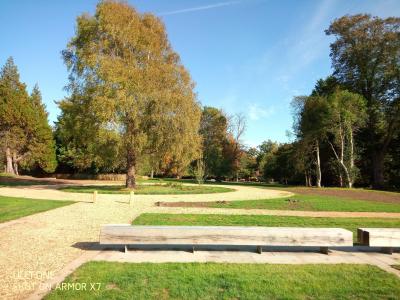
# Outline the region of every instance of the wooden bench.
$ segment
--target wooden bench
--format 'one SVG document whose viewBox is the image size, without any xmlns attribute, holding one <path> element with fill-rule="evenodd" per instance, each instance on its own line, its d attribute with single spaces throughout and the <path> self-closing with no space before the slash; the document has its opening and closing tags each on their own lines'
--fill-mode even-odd
<svg viewBox="0 0 400 300">
<path fill-rule="evenodd" d="M 101 226 L 100 239 L 100 244 L 113 245 L 124 245 L 127 252 L 127 245 L 190 245 L 193 252 L 195 245 L 257 246 L 257 252 L 262 253 L 262 246 L 307 246 L 320 247 L 320 252 L 328 254 L 328 247 L 353 246 L 353 241 L 352 232 L 341 228 L 303 228 L 281 227 L 248 227 L 226 226 L 141 226 L 125 224 L 111 224 Z"/>
<path fill-rule="evenodd" d="M 381 247 L 383 252 L 390 254 L 393 254 L 393 247 L 400 247 L 400 228 L 358 228 L 357 234 L 358 236 L 358 242 L 362 245 L 373 247 Z"/>
</svg>

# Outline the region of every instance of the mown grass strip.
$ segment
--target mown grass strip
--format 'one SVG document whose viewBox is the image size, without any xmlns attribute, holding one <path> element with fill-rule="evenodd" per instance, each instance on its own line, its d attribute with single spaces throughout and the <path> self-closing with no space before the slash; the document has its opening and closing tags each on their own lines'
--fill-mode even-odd
<svg viewBox="0 0 400 300">
<path fill-rule="evenodd" d="M 387 273 L 377 267 L 368 265 L 279 265 L 255 264 L 179 263 L 164 263 L 160 264 L 138 263 L 89 262 L 79 268 L 65 280 L 65 290 L 61 285 L 44 299 L 217 299 L 397 299 L 400 294 L 400 280 L 392 274 Z M 86 282 L 87 288 L 80 291 L 73 289 L 74 284 L 78 285 Z M 95 283 L 95 289 L 90 290 L 90 283 Z"/>
<path fill-rule="evenodd" d="M 8 197 L 0 196 L 0 223 L 20 218 L 26 216 L 56 208 L 60 207 L 74 203 L 75 202 L 69 201 L 43 200 L 39 199 L 18 198 L 12 197 Z"/>
</svg>

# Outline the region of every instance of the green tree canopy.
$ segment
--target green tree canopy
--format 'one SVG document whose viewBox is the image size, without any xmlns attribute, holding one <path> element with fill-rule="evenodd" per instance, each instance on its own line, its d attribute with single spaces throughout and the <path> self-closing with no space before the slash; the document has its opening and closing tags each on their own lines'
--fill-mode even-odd
<svg viewBox="0 0 400 300">
<path fill-rule="evenodd" d="M 340 174 L 344 173 L 348 187 L 352 187 L 356 176 L 355 157 L 355 145 L 354 136 L 357 131 L 364 125 L 366 117 L 366 105 L 365 100 L 361 95 L 345 91 L 338 90 L 327 97 L 328 107 L 328 114 L 327 118 L 328 122 L 325 128 L 327 136 L 327 140 L 342 171 Z"/>
<path fill-rule="evenodd" d="M 373 166 L 373 182 L 375 187 L 382 187 L 384 183 L 384 159 L 390 144 L 399 128 L 400 117 L 400 18 L 393 17 L 384 19 L 362 14 L 351 16 L 344 16 L 334 21 L 326 31 L 326 34 L 335 36 L 336 40 L 331 45 L 331 55 L 334 74 L 338 81 L 353 91 L 363 95 L 367 102 L 367 109 L 368 117 L 364 140 L 365 146 L 369 152 Z"/>
<path fill-rule="evenodd" d="M 36 85 L 31 96 L 28 95 L 25 84 L 21 83 L 19 78 L 19 74 L 12 58 L 9 58 L 1 71 L 0 78 L 0 145 L 6 159 L 6 173 L 18 174 L 18 167 L 22 166 L 26 169 L 30 169 L 36 165 L 47 172 L 53 172 L 56 166 L 55 151 L 52 130 L 48 123 L 46 111 L 41 99 L 39 88 Z"/>
<path fill-rule="evenodd" d="M 152 14 L 141 14 L 126 3 L 115 1 L 102 1 L 97 6 L 95 16 L 83 15 L 78 17 L 76 33 L 63 53 L 65 62 L 70 72 L 70 80 L 69 89 L 72 95 L 59 103 L 62 113 L 58 123 L 60 139 L 65 146 L 64 153 L 78 153 L 79 164 L 88 165 L 95 161 L 99 164 L 122 164 L 126 170 L 127 176 L 126 186 L 134 189 L 137 164 L 143 155 L 152 155 L 164 163 L 174 167 L 178 172 L 186 167 L 199 153 L 199 135 L 200 109 L 193 91 L 194 85 L 189 74 L 181 63 L 178 55 L 172 50 L 163 23 Z"/>
<path fill-rule="evenodd" d="M 224 113 L 219 109 L 212 107 L 206 107 L 203 108 L 201 119 L 200 132 L 202 138 L 203 156 L 205 167 L 205 176 L 210 176 L 221 177 L 225 175 L 226 171 L 225 160 L 223 155 L 224 147 L 227 141 L 228 120 Z"/>
</svg>

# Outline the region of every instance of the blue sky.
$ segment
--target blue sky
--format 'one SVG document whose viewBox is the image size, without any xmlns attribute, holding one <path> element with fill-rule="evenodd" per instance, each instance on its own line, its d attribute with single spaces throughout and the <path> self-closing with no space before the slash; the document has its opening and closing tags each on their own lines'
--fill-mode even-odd
<svg viewBox="0 0 400 300">
<path fill-rule="evenodd" d="M 329 45 L 333 38 L 325 36 L 324 31 L 332 20 L 345 14 L 368 13 L 382 17 L 400 16 L 400 0 L 390 0 L 259 0 L 227 1 L 221 0 L 129 0 L 140 12 L 151 12 L 161 17 L 165 23 L 171 43 L 196 82 L 198 97 L 202 104 L 221 108 L 228 113 L 242 112 L 247 116 L 248 126 L 244 141 L 249 145 L 256 145 L 267 139 L 283 142 L 290 140 L 285 132 L 291 129 L 292 119 L 289 103 L 294 96 L 309 93 L 317 80 L 330 74 Z M 68 75 L 60 54 L 74 33 L 76 16 L 84 12 L 94 13 L 97 0 L 46 1 L 42 0 L 0 0 L 0 66 L 8 57 L 13 56 L 23 80 L 30 90 L 37 81 L 50 114 L 50 121 L 56 120 L 59 111 L 54 101 L 63 98 L 67 93 L 62 89 L 66 84 Z"/>
</svg>

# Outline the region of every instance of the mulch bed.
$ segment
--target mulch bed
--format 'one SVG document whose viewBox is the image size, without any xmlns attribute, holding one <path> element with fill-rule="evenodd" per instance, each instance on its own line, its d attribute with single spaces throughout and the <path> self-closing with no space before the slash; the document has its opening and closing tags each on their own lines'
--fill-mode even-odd
<svg viewBox="0 0 400 300">
<path fill-rule="evenodd" d="M 56 179 L 50 178 L 37 178 L 26 176 L 21 176 L 19 177 L 0 177 L 0 183 L 18 185 L 55 185 L 59 184 L 70 183 L 69 181 L 65 180 Z"/>
<path fill-rule="evenodd" d="M 62 184 L 75 185 L 85 185 L 89 184 L 102 183 L 107 184 L 110 182 L 115 183 L 119 181 L 96 180 L 72 179 L 66 179 L 46 178 L 34 177 L 22 175 L 22 176 L 12 177 L 0 176 L 0 183 L 8 184 L 12 184 L 10 185 L 15 186 L 22 185 L 20 186 L 29 185 L 58 185 Z"/>
</svg>

